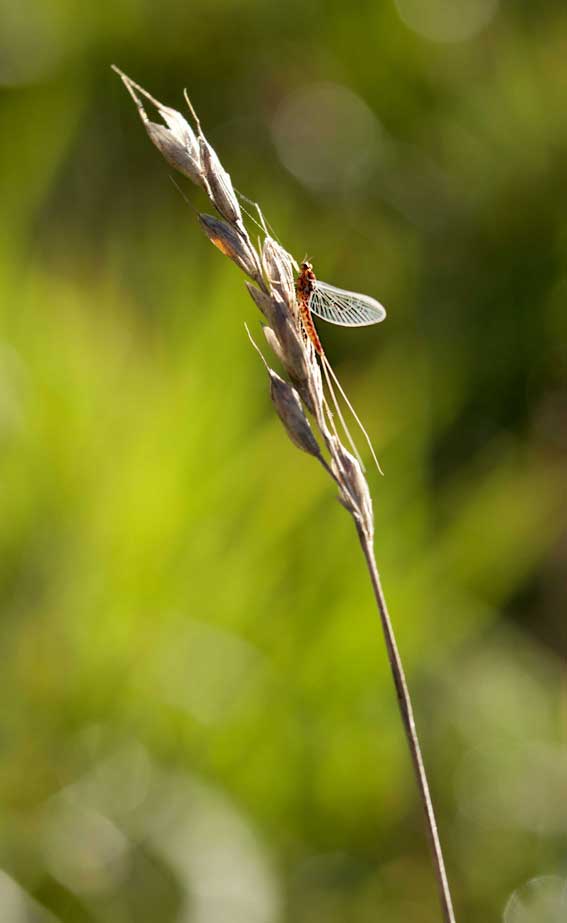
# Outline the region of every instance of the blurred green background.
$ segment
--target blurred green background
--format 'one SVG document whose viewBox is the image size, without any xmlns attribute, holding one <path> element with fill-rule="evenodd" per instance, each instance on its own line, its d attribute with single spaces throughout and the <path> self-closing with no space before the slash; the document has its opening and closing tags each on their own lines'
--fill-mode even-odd
<svg viewBox="0 0 567 923">
<path fill-rule="evenodd" d="M 370 923 L 436 923 L 440 918 L 423 826 L 378 624 L 352 526 L 319 466 L 291 446 L 268 402 L 266 375 L 244 334 L 244 320 L 258 333 L 258 316 L 237 270 L 204 239 L 110 64 L 116 63 L 164 102 L 182 109 L 185 86 L 238 189 L 259 202 L 283 243 L 299 260 L 308 252 L 321 279 L 376 296 L 389 308 L 386 324 L 359 331 L 319 326 L 327 351 L 375 441 L 386 477 L 370 474 L 377 519 L 377 554 L 412 689 L 459 921 L 554 922 L 567 875 L 566 493 L 567 11 L 564 3 L 530 4 L 482 0 L 357 0 L 348 4 L 243 0 L 75 3 L 70 0 L 0 0 L 0 407 L 1 471 L 0 920 L 4 923 Z M 187 196 L 208 211 L 201 193 L 186 182 Z"/>
</svg>

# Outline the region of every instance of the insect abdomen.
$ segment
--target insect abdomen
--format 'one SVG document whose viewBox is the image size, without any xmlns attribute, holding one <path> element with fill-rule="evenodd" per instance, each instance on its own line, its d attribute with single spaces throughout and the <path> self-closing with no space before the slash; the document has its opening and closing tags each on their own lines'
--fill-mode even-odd
<svg viewBox="0 0 567 923">
<path fill-rule="evenodd" d="M 301 299 L 299 304 L 300 318 L 305 331 L 312 343 L 315 349 L 319 355 L 323 355 L 323 348 L 314 325 L 308 305 Z"/>
<path fill-rule="evenodd" d="M 304 262 L 301 267 L 301 271 L 296 283 L 296 291 L 301 323 L 306 334 L 311 341 L 316 351 L 320 356 L 324 355 L 322 346 L 313 322 L 309 306 L 309 301 L 314 289 L 316 278 L 312 270 L 311 264 Z"/>
</svg>

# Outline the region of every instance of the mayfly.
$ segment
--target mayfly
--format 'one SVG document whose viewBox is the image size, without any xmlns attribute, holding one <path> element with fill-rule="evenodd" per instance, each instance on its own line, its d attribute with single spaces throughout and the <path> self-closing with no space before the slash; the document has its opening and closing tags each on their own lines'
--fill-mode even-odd
<svg viewBox="0 0 567 923">
<path fill-rule="evenodd" d="M 304 332 L 311 342 L 320 360 L 334 405 L 342 425 L 356 455 L 360 458 L 341 411 L 330 378 L 334 381 L 364 435 L 378 469 L 381 470 L 370 439 L 365 429 L 351 404 L 327 359 L 313 321 L 312 314 L 334 324 L 345 326 L 366 326 L 381 322 L 387 316 L 384 307 L 375 299 L 365 295 L 340 289 L 318 280 L 314 274 L 312 264 L 304 260 L 300 267 L 300 272 L 295 283 L 300 322 Z"/>
</svg>

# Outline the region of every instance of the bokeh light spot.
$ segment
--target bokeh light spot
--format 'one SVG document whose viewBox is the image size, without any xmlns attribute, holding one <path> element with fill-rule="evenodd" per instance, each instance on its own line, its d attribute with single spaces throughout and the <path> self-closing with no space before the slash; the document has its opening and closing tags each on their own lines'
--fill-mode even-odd
<svg viewBox="0 0 567 923">
<path fill-rule="evenodd" d="M 287 97 L 273 118 L 272 133 L 280 157 L 287 169 L 306 185 L 321 188 L 335 187 L 350 188 L 364 182 L 381 148 L 381 127 L 374 114 L 362 99 L 346 87 L 330 83 L 318 83 L 303 88 Z"/>
<path fill-rule="evenodd" d="M 499 5 L 499 0 L 395 0 L 399 15 L 405 24 L 420 35 L 431 40 L 441 42 L 458 42 L 473 38 L 490 22 L 496 13 Z"/>
<path fill-rule="evenodd" d="M 567 881 L 557 876 L 540 876 L 529 881 L 512 894 L 506 906 L 503 916 L 503 923 L 563 923 L 567 918 Z"/>
</svg>

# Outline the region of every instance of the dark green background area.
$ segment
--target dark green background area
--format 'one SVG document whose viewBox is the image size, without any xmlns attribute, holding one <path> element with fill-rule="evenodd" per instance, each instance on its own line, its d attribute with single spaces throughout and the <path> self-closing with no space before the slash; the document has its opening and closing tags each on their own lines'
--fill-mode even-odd
<svg viewBox="0 0 567 923">
<path fill-rule="evenodd" d="M 246 321 L 260 341 L 259 317 L 236 269 L 205 240 L 110 65 L 116 63 L 165 103 L 182 109 L 185 86 L 236 187 L 261 205 L 282 243 L 300 259 L 308 252 L 321 279 L 376 296 L 389 308 L 385 324 L 357 331 L 318 325 L 327 351 L 376 445 L 386 477 L 369 470 L 377 523 L 376 548 L 412 691 L 459 920 L 532 923 L 520 907 L 535 901 L 534 922 L 545 923 L 544 896 L 556 907 L 567 871 L 566 503 L 567 11 L 562 3 L 502 3 L 485 25 L 459 41 L 437 41 L 409 27 L 399 13 L 411 0 L 343 3 L 175 2 L 22 2 L 0 5 L 0 871 L 1 923 L 437 923 L 440 917 L 421 816 L 377 620 L 354 532 L 321 468 L 291 445 L 270 405 L 265 372 L 244 335 Z M 309 180 L 287 170 L 276 130 L 285 108 L 321 87 L 367 112 L 377 143 L 364 146 L 344 113 L 305 112 L 288 139 L 292 155 L 335 171 Z M 186 182 L 183 191 L 198 208 L 208 210 L 203 194 Z"/>
</svg>

